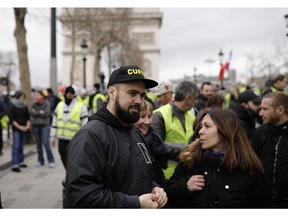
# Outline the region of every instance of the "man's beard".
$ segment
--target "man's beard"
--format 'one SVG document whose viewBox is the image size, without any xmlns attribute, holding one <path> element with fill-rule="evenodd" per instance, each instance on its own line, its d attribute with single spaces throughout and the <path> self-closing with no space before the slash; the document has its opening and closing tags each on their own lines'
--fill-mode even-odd
<svg viewBox="0 0 288 216">
<path fill-rule="evenodd" d="M 130 112 L 123 109 L 122 108 L 119 103 L 118 98 L 116 98 L 115 105 L 115 109 L 116 117 L 121 121 L 127 123 L 136 123 L 140 118 L 140 110 L 139 108 L 139 112 L 135 113 L 136 112 L 130 113 Z M 140 108 L 140 105 L 139 106 Z"/>
<path fill-rule="evenodd" d="M 266 124 L 275 125 L 279 123 L 280 119 L 280 117 L 275 114 L 276 115 L 271 116 L 268 120 L 265 121 L 267 121 Z"/>
</svg>

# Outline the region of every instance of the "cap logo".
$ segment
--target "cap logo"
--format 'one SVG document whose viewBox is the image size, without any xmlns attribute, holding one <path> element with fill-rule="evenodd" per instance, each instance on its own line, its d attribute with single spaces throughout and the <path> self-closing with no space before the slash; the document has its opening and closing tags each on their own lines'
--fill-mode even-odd
<svg viewBox="0 0 288 216">
<path fill-rule="evenodd" d="M 129 75 L 135 74 L 139 74 L 144 76 L 143 72 L 139 69 L 128 69 L 127 72 Z"/>
</svg>

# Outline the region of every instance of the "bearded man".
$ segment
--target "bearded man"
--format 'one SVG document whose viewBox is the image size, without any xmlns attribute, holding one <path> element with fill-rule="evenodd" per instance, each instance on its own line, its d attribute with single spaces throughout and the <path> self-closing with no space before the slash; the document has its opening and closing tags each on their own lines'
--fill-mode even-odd
<svg viewBox="0 0 288 216">
<path fill-rule="evenodd" d="M 68 162 L 65 186 L 65 196 L 64 207 L 73 208 L 160 208 L 167 204 L 167 197 L 165 191 L 152 181 L 152 164 L 145 141 L 139 132 L 133 127 L 133 123 L 137 122 L 140 117 L 140 106 L 143 101 L 145 94 L 145 89 L 154 87 L 159 84 L 153 80 L 145 79 L 143 72 L 138 66 L 121 66 L 113 72 L 110 77 L 107 88 L 108 100 L 107 105 L 101 108 L 89 119 L 88 123 L 77 132 L 71 141 L 68 156 Z"/>
</svg>

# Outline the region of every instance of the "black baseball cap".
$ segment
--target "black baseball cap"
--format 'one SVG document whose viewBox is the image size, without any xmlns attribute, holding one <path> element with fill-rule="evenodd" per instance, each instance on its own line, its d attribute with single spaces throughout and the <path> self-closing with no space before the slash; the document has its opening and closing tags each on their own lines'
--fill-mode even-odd
<svg viewBox="0 0 288 216">
<path fill-rule="evenodd" d="M 109 79 L 109 81 L 107 87 L 108 88 L 113 85 L 115 84 L 128 82 L 131 81 L 140 81 L 144 82 L 146 90 L 147 89 L 152 88 L 157 86 L 158 84 L 156 81 L 148 79 L 145 78 L 144 75 L 143 71 L 137 66 L 135 65 L 129 65 L 125 66 L 122 66 L 117 69 L 113 71 Z"/>
<path fill-rule="evenodd" d="M 239 95 L 238 100 L 238 102 L 242 103 L 246 103 L 250 101 L 251 101 L 255 104 L 260 104 L 262 99 L 259 95 L 255 94 L 254 91 L 250 90 L 247 90 L 245 91 Z"/>
</svg>

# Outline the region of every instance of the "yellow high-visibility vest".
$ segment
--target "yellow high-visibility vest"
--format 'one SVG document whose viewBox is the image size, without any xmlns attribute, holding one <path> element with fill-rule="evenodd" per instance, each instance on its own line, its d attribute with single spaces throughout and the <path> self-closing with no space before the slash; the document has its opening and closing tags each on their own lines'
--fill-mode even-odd
<svg viewBox="0 0 288 216">
<path fill-rule="evenodd" d="M 195 118 L 195 116 L 189 111 L 186 112 L 184 116 L 185 116 L 185 126 L 186 132 L 184 129 L 181 124 L 181 123 L 177 117 L 172 113 L 172 108 L 170 104 L 167 104 L 153 111 L 155 112 L 152 113 L 161 112 L 162 115 L 164 120 L 166 134 L 165 135 L 165 140 L 164 140 L 167 145 L 183 148 L 188 144 L 190 139 L 194 133 L 193 129 L 193 125 Z M 170 160 L 168 162 L 168 168 L 163 170 L 166 179 L 169 179 L 173 174 L 176 167 L 178 163 L 174 161 Z"/>
<path fill-rule="evenodd" d="M 93 99 L 92 108 L 92 112 L 93 114 L 97 112 L 98 111 L 100 107 L 99 108 L 97 102 L 99 98 L 100 99 L 102 100 L 102 104 L 106 102 L 107 100 L 106 96 L 105 95 L 101 93 L 97 93 L 94 97 Z"/>
<path fill-rule="evenodd" d="M 8 115 L 4 115 L 1 119 L 1 124 L 2 128 L 3 128 L 7 129 L 8 127 L 9 119 Z"/>
<path fill-rule="evenodd" d="M 80 119 L 82 107 L 85 106 L 82 102 L 76 102 L 74 106 L 69 115 L 69 117 L 67 121 L 64 121 L 63 118 L 64 111 L 63 110 L 64 106 L 64 102 L 62 101 L 60 102 L 59 103 L 57 113 L 57 124 L 56 122 L 57 128 L 57 136 L 62 136 L 60 135 L 67 137 L 72 138 L 77 131 L 81 128 L 81 119 Z"/>
</svg>

